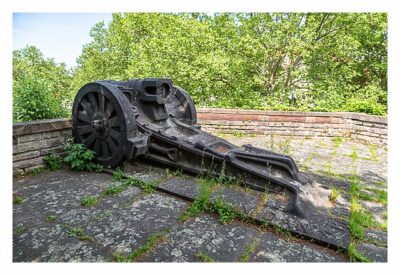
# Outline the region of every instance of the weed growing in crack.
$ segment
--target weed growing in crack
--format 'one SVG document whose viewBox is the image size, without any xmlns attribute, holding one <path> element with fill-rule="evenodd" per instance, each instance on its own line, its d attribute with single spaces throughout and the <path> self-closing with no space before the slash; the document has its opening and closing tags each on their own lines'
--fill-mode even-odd
<svg viewBox="0 0 400 275">
<path fill-rule="evenodd" d="M 238 216 L 238 212 L 234 207 L 229 204 L 225 203 L 223 200 L 219 199 L 214 202 L 210 205 L 211 210 L 219 214 L 221 224 L 225 224 L 229 223 L 233 220 Z"/>
<path fill-rule="evenodd" d="M 24 197 L 21 195 L 13 195 L 13 203 L 19 205 L 24 203 Z"/>
<path fill-rule="evenodd" d="M 19 226 L 15 228 L 14 227 L 13 234 L 18 235 L 19 235 L 26 232 L 27 230 L 28 232 L 28 228 L 24 226 Z"/>
<path fill-rule="evenodd" d="M 113 185 L 112 185 L 106 188 L 103 192 L 105 195 L 115 195 L 122 192 L 125 188 L 125 186 L 121 184 L 115 184 Z"/>
<path fill-rule="evenodd" d="M 57 221 L 57 217 L 54 215 L 48 215 L 47 217 L 47 221 L 52 222 L 50 223 L 55 223 Z"/>
<path fill-rule="evenodd" d="M 256 247 L 259 241 L 258 237 L 257 239 L 256 237 L 246 248 L 245 252 L 243 254 L 240 258 L 239 261 L 242 262 L 248 262 L 251 254 L 254 253 Z"/>
<path fill-rule="evenodd" d="M 82 240 L 93 241 L 93 238 L 87 235 L 81 227 L 72 227 L 68 229 L 68 236 L 78 238 L 76 239 Z"/>
<path fill-rule="evenodd" d="M 164 239 L 164 232 L 160 232 L 160 233 L 151 234 L 146 241 L 144 245 L 135 250 L 127 255 L 119 254 L 121 253 L 114 253 L 113 256 L 113 260 L 117 262 L 131 262 L 135 260 L 139 257 L 146 253 L 154 247 L 160 242 Z"/>
<path fill-rule="evenodd" d="M 331 140 L 334 142 L 334 148 L 337 149 L 344 143 L 345 139 L 341 137 L 336 137 Z"/>
<path fill-rule="evenodd" d="M 200 251 L 195 254 L 195 255 L 197 259 L 201 262 L 215 262 L 212 258 L 203 252 L 201 251 Z"/>
<path fill-rule="evenodd" d="M 123 180 L 125 176 L 123 171 L 118 167 L 117 167 L 115 171 L 114 171 L 112 175 L 114 180 L 119 181 Z"/>
<path fill-rule="evenodd" d="M 356 249 L 356 247 L 354 243 L 351 243 L 348 249 L 348 254 L 350 258 L 351 261 L 356 262 L 369 262 L 371 261 L 360 252 Z"/>
<path fill-rule="evenodd" d="M 81 205 L 83 206 L 90 207 L 98 203 L 98 198 L 95 196 L 88 196 L 81 199 Z"/>
<path fill-rule="evenodd" d="M 340 194 L 339 190 L 336 188 L 334 187 L 331 189 L 332 191 L 329 197 L 329 198 L 331 202 L 336 202 Z"/>
<path fill-rule="evenodd" d="M 373 160 L 376 161 L 378 161 L 379 157 L 376 151 L 377 149 L 377 148 L 376 144 L 370 144 L 369 146 L 369 150 Z"/>
</svg>

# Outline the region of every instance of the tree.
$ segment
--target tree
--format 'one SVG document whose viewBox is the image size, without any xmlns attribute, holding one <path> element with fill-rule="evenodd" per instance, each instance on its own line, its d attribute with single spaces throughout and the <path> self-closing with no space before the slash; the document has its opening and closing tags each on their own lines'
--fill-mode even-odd
<svg viewBox="0 0 400 275">
<path fill-rule="evenodd" d="M 28 46 L 20 50 L 13 51 L 13 117 L 14 121 L 23 121 L 50 118 L 63 117 L 68 116 L 71 102 L 71 97 L 70 85 L 71 77 L 64 64 L 56 64 L 53 59 L 46 59 L 38 48 L 32 46 Z"/>
</svg>

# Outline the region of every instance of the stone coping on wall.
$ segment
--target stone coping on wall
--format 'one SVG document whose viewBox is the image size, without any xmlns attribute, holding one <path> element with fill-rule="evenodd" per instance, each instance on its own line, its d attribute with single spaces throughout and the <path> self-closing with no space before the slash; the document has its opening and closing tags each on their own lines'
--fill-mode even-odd
<svg viewBox="0 0 400 275">
<path fill-rule="evenodd" d="M 38 133 L 55 131 L 59 130 L 70 129 L 72 128 L 72 121 L 67 118 L 60 118 L 56 119 L 48 119 L 33 121 L 26 122 L 13 124 L 13 136 L 19 136 Z"/>
</svg>

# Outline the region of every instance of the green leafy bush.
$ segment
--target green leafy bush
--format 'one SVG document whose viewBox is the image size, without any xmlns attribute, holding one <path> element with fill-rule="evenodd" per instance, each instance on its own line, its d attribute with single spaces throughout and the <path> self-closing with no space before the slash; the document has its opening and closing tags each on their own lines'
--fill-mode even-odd
<svg viewBox="0 0 400 275">
<path fill-rule="evenodd" d="M 75 143 L 71 140 L 68 140 L 66 144 L 62 148 L 67 152 L 67 156 L 64 158 L 64 162 L 68 164 L 71 168 L 77 170 L 100 171 L 102 170 L 102 166 L 93 162 L 92 160 L 94 156 L 94 152 L 86 148 L 83 144 Z"/>
<path fill-rule="evenodd" d="M 53 151 L 52 151 L 46 156 L 45 156 L 43 160 L 47 167 L 51 170 L 56 170 L 60 169 L 62 165 L 62 161 L 58 155 Z"/>
<path fill-rule="evenodd" d="M 52 94 L 46 81 L 39 79 L 39 78 L 27 76 L 19 81 L 15 86 L 14 107 L 13 113 L 15 121 L 25 121 L 45 119 L 63 117 L 67 116 L 66 109 L 62 108 L 61 103 Z"/>
</svg>

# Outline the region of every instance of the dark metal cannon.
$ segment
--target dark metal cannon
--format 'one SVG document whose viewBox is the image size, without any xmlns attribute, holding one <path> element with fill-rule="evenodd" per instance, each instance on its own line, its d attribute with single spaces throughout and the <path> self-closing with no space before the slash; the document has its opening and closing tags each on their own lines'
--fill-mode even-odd
<svg viewBox="0 0 400 275">
<path fill-rule="evenodd" d="M 292 195 L 290 206 L 287 211 L 298 216 L 303 217 L 307 212 L 304 186 L 308 184 L 301 176 L 295 163 L 291 157 L 247 145 L 240 147 L 234 145 L 222 139 L 202 131 L 198 125 L 195 106 L 189 95 L 181 88 L 173 85 L 170 79 L 134 79 L 127 81 L 98 81 L 87 84 L 81 88 L 76 96 L 73 106 L 73 134 L 76 140 L 95 152 L 95 160 L 106 167 L 116 167 L 125 159 L 131 159 L 140 157 L 166 165 L 175 167 L 198 174 L 210 174 L 239 179 L 244 184 L 258 190 L 274 190 L 278 192 L 284 189 L 289 190 Z"/>
</svg>

